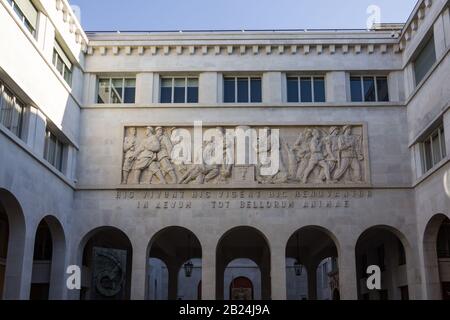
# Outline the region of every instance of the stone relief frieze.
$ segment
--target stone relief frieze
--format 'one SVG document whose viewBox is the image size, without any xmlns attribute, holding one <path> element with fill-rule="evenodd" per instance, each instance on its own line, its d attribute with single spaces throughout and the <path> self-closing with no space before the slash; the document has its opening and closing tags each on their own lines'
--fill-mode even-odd
<svg viewBox="0 0 450 320">
<path fill-rule="evenodd" d="M 174 127 L 126 127 L 123 143 L 122 185 L 204 185 L 249 184 L 261 185 L 284 184 L 315 185 L 354 184 L 367 184 L 368 161 L 366 137 L 362 125 L 347 125 L 333 126 L 288 126 L 279 128 L 259 127 L 255 128 L 239 127 L 247 134 L 244 138 L 244 147 L 239 149 L 239 143 L 234 128 L 202 128 L 203 132 L 213 129 L 217 134 L 202 135 L 199 151 L 195 149 L 194 129 Z M 239 153 L 244 149 L 245 155 L 239 159 Z M 185 132 L 184 136 L 176 134 L 180 130 Z"/>
</svg>

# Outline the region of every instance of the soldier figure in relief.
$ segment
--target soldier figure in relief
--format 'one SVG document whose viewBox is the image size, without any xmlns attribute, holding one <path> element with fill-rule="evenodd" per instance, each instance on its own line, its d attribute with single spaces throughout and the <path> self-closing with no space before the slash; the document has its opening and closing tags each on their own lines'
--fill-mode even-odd
<svg viewBox="0 0 450 320">
<path fill-rule="evenodd" d="M 341 180 L 349 169 L 351 169 L 351 182 L 362 182 L 361 170 L 361 166 L 360 161 L 364 160 L 364 157 L 361 151 L 361 138 L 358 136 L 352 134 L 352 127 L 348 125 L 343 127 L 343 134 L 339 136 L 338 142 L 339 154 L 338 162 L 339 164 L 338 169 L 334 173 L 334 180 Z"/>
<path fill-rule="evenodd" d="M 136 176 L 137 183 L 141 183 L 141 176 L 144 170 L 148 169 L 150 173 L 150 182 L 155 175 L 163 185 L 166 183 L 165 179 L 161 172 L 159 164 L 157 161 L 157 153 L 161 150 L 161 145 L 158 138 L 154 133 L 154 129 L 151 127 L 147 127 L 146 132 L 146 138 L 143 139 L 136 153 L 136 161 L 134 167 L 138 172 Z"/>
<path fill-rule="evenodd" d="M 136 159 L 135 153 L 136 141 L 136 128 L 131 127 L 127 129 L 128 135 L 124 139 L 123 148 L 124 156 L 122 172 L 122 184 L 127 184 L 130 171 L 132 170 L 133 164 Z"/>
<path fill-rule="evenodd" d="M 329 166 L 327 162 L 324 158 L 323 151 L 323 144 L 320 138 L 320 134 L 318 129 L 312 129 L 312 138 L 309 144 L 310 152 L 311 153 L 307 168 L 305 170 L 303 175 L 302 182 L 306 184 L 309 176 L 318 164 L 324 171 L 325 177 L 327 182 L 331 182 L 331 178 Z"/>
<path fill-rule="evenodd" d="M 330 174 L 334 172 L 338 166 L 339 149 L 338 142 L 340 134 L 339 128 L 335 126 L 330 128 L 329 133 L 323 140 L 325 147 L 327 155 L 326 156 L 326 161 L 328 162 Z M 322 169 L 320 176 L 322 181 L 325 181 L 326 177 Z"/>
<path fill-rule="evenodd" d="M 157 155 L 157 159 L 159 162 L 161 171 L 163 175 L 169 175 L 173 184 L 178 183 L 178 179 L 176 174 L 175 169 L 172 164 L 170 155 L 172 151 L 173 146 L 171 141 L 169 137 L 165 134 L 162 127 L 156 127 L 156 136 L 159 140 L 160 146 L 160 150 Z"/>
</svg>

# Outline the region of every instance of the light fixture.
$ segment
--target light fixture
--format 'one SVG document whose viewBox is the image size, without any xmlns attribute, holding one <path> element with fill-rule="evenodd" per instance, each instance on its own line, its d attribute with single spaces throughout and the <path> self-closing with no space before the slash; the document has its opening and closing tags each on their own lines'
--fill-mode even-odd
<svg viewBox="0 0 450 320">
<path fill-rule="evenodd" d="M 188 238 L 188 256 L 189 260 L 184 264 L 185 277 L 190 278 L 192 274 L 193 268 L 193 264 L 190 258 L 191 258 L 191 237 L 189 233 Z"/>
<path fill-rule="evenodd" d="M 295 263 L 294 264 L 295 275 L 297 276 L 301 276 L 302 274 L 303 265 L 301 264 L 300 263 L 300 251 L 299 234 L 300 233 L 298 230 L 296 237 L 297 235 L 297 259 Z"/>
</svg>

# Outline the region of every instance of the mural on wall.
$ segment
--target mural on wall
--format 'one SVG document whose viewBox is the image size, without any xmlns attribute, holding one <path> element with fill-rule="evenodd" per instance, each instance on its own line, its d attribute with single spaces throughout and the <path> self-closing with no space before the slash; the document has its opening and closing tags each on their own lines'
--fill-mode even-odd
<svg viewBox="0 0 450 320">
<path fill-rule="evenodd" d="M 368 184 L 368 160 L 366 139 L 362 125 L 338 125 L 336 126 L 288 126 L 279 128 L 259 127 L 254 128 L 246 127 L 227 128 L 221 127 L 202 129 L 200 148 L 195 148 L 195 129 L 186 127 L 126 127 L 123 148 L 122 184 L 135 185 L 141 184 L 156 185 L 166 184 L 179 185 L 240 184 L 238 183 L 261 185 L 278 184 L 319 185 L 348 184 Z"/>
</svg>

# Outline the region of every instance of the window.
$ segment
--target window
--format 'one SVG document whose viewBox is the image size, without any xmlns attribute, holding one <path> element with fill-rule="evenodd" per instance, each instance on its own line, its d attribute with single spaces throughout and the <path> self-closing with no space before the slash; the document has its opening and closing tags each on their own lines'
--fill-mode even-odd
<svg viewBox="0 0 450 320">
<path fill-rule="evenodd" d="M 325 81 L 323 77 L 297 77 L 287 76 L 287 102 L 300 102 L 304 103 L 311 102 L 325 102 Z"/>
<path fill-rule="evenodd" d="M 63 164 L 63 159 L 65 144 L 47 127 L 46 132 L 44 151 L 44 158 L 53 166 L 58 170 L 62 172 Z"/>
<path fill-rule="evenodd" d="M 8 0 L 9 4 L 10 4 L 17 15 L 24 25 L 29 31 L 33 36 L 36 36 L 37 22 L 38 15 L 38 11 L 30 0 Z"/>
<path fill-rule="evenodd" d="M 55 41 L 55 43 L 52 62 L 58 71 L 63 77 L 69 86 L 71 86 L 72 80 L 72 64 L 62 48 L 61 47 L 57 41 Z"/>
<path fill-rule="evenodd" d="M 136 84 L 136 80 L 133 78 L 100 78 L 98 82 L 98 97 L 97 102 L 100 104 L 130 104 L 135 103 Z"/>
<path fill-rule="evenodd" d="M 160 96 L 160 103 L 198 103 L 199 85 L 198 78 L 190 77 L 161 77 Z"/>
<path fill-rule="evenodd" d="M 442 123 L 439 127 L 420 144 L 422 164 L 422 170 L 424 174 L 429 171 L 443 159 L 446 157 L 446 151 L 444 131 Z"/>
<path fill-rule="evenodd" d="M 351 102 L 389 102 L 388 85 L 387 77 L 381 76 L 350 76 Z"/>
<path fill-rule="evenodd" d="M 414 62 L 414 66 L 415 80 L 416 86 L 421 82 L 429 71 L 436 61 L 436 57 L 434 41 L 433 35 L 426 43 L 425 45 L 418 55 Z"/>
<path fill-rule="evenodd" d="M 262 103 L 262 82 L 260 77 L 224 77 L 224 103 Z"/>
<path fill-rule="evenodd" d="M 20 138 L 21 137 L 22 125 L 24 114 L 25 106 L 4 84 L 0 82 L 0 123 L 14 134 Z"/>
</svg>

